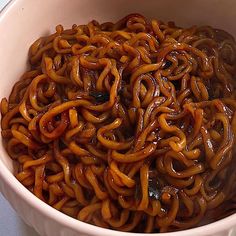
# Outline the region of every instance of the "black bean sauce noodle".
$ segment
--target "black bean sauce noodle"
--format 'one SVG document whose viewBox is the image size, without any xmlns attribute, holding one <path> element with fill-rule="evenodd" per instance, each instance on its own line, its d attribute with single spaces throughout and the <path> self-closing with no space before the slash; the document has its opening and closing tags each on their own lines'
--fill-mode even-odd
<svg viewBox="0 0 236 236">
<path fill-rule="evenodd" d="M 116 23 L 108 22 L 101 24 L 94 20 L 86 25 L 73 25 L 71 29 L 65 29 L 59 24 L 54 34 L 40 38 L 33 43 L 29 51 L 30 68 L 14 86 L 8 99 L 3 98 L 1 104 L 2 119 L 1 124 L 5 148 L 10 156 L 18 165 L 16 177 L 19 181 L 40 199 L 56 209 L 76 219 L 102 227 L 123 231 L 140 232 L 162 232 L 182 230 L 212 222 L 232 214 L 236 211 L 236 177 L 235 166 L 236 162 L 233 146 L 235 141 L 236 125 L 235 75 L 236 71 L 236 46 L 234 38 L 224 31 L 207 26 L 201 27 L 181 28 L 170 22 L 166 24 L 157 20 L 149 20 L 138 14 L 130 14 Z"/>
</svg>

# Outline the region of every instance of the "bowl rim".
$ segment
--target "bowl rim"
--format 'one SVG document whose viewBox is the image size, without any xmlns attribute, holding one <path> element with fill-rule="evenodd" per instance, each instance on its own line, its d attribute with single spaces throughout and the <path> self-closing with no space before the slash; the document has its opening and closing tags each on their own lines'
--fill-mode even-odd
<svg viewBox="0 0 236 236">
<path fill-rule="evenodd" d="M 35 210 L 60 224 L 65 226 L 77 232 L 84 233 L 87 235 L 120 236 L 135 236 L 144 234 L 142 233 L 135 233 L 125 232 L 107 229 L 86 223 L 73 218 L 55 209 L 38 198 L 20 183 L 5 165 L 0 156 L 0 180 L 10 187 L 11 191 L 15 194 L 22 200 L 26 202 L 31 207 Z M 236 213 L 227 217 L 212 223 L 202 226 L 190 229 L 167 233 L 145 233 L 144 236 L 177 236 L 200 235 L 202 233 L 211 235 L 220 231 L 229 230 L 236 227 Z M 22 0 L 10 0 L 3 8 L 0 12 L 0 26 L 5 15 L 7 15 L 11 10 L 17 2 L 24 1 Z M 3 147 L 2 142 L 0 145 Z M 2 190 L 3 196 L 4 194 Z"/>
</svg>

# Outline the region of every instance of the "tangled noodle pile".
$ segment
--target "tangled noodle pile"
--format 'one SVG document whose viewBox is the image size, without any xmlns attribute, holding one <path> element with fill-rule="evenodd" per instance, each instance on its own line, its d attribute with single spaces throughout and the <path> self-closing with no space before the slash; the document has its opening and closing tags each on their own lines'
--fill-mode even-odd
<svg viewBox="0 0 236 236">
<path fill-rule="evenodd" d="M 166 24 L 157 20 L 149 20 L 138 14 L 130 14 L 116 23 L 108 22 L 101 24 L 94 20 L 86 25 L 73 25 L 71 29 L 64 30 L 62 26 L 58 25 L 54 34 L 40 38 L 33 43 L 29 51 L 30 68 L 14 86 L 9 98 L 2 99 L 1 106 L 2 119 L 1 123 L 2 135 L 7 152 L 18 164 L 16 176 L 18 180 L 39 198 L 56 209 L 82 221 L 102 227 L 123 231 L 142 232 L 163 232 L 181 230 L 208 223 L 229 215 L 236 211 L 236 161 L 233 148 L 236 131 L 236 102 L 235 97 L 236 49 L 235 39 L 226 32 L 206 26 L 185 29 L 178 27 L 172 22 Z"/>
</svg>

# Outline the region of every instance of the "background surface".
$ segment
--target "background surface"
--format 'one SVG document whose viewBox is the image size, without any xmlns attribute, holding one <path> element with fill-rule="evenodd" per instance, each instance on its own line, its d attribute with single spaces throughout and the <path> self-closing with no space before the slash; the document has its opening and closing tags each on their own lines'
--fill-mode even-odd
<svg viewBox="0 0 236 236">
<path fill-rule="evenodd" d="M 0 193 L 0 235 L 3 236 L 38 236 L 38 235 L 32 228 L 27 225 L 19 218 L 15 212 L 11 207 L 9 204 Z M 1 12 L 2 8 L 11 0 L 0 0 L 0 10 Z"/>
</svg>

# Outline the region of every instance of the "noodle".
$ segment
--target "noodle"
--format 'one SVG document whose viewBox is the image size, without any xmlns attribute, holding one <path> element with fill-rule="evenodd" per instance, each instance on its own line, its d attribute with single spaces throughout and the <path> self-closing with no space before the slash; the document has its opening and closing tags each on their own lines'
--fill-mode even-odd
<svg viewBox="0 0 236 236">
<path fill-rule="evenodd" d="M 212 222 L 236 212 L 236 175 L 234 169 L 236 162 L 233 148 L 236 132 L 236 98 L 234 77 L 236 73 L 236 44 L 232 36 L 221 30 L 207 26 L 184 29 L 176 26 L 173 22 L 165 23 L 154 19 L 150 21 L 139 14 L 130 14 L 114 24 L 110 22 L 100 24 L 94 20 L 86 25 L 73 25 L 71 29 L 65 30 L 61 25 L 57 25 L 55 34 L 40 38 L 31 45 L 29 53 L 30 68 L 14 86 L 8 99 L 3 98 L 1 102 L 1 121 L 2 135 L 7 152 L 18 165 L 16 177 L 21 183 L 40 199 L 56 209 L 79 220 L 102 227 L 123 231 L 142 232 L 166 232 L 186 229 Z"/>
</svg>

